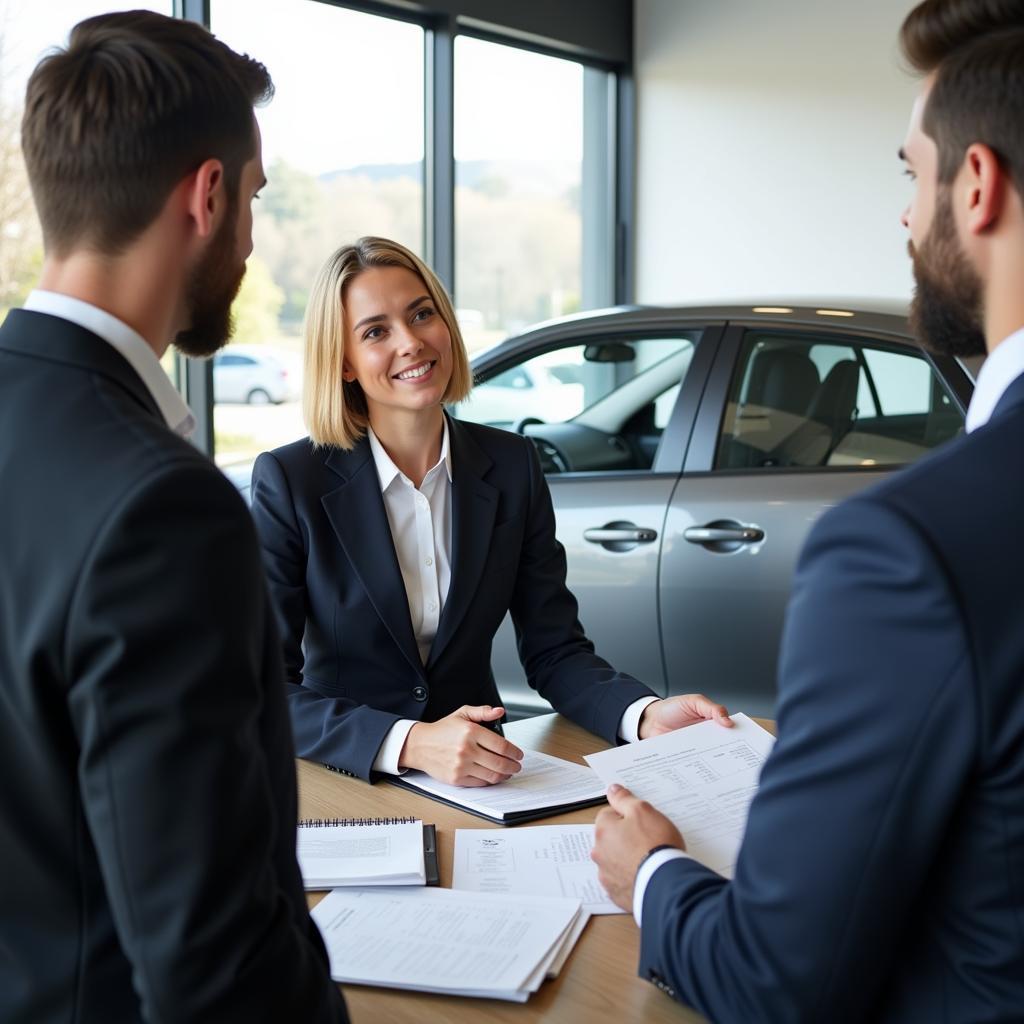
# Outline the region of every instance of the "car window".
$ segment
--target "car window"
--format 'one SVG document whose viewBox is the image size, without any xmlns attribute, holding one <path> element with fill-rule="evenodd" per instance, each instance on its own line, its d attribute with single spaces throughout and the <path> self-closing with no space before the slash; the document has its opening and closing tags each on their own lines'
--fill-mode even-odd
<svg viewBox="0 0 1024 1024">
<path fill-rule="evenodd" d="M 480 373 L 471 395 L 451 411 L 460 418 L 508 429 L 520 429 L 535 437 L 553 441 L 554 452 L 564 445 L 563 458 L 542 459 L 546 469 L 594 471 L 600 469 L 649 469 L 678 397 L 681 382 L 689 366 L 699 331 L 655 338 L 602 338 L 524 356 L 515 365 L 500 367 L 494 374 Z M 567 424 L 549 438 L 542 426 L 546 424 Z"/>
<path fill-rule="evenodd" d="M 734 376 L 717 447 L 715 470 L 756 469 L 783 467 L 871 467 L 907 464 L 960 432 L 963 426 L 963 415 L 927 358 L 911 348 L 899 349 L 872 342 L 784 333 L 751 331 L 746 338 Z"/>
</svg>

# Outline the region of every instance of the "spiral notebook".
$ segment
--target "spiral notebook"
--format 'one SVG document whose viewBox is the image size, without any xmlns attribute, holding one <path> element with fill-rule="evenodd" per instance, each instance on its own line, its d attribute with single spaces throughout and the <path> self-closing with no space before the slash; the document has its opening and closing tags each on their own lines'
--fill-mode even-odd
<svg viewBox="0 0 1024 1024">
<path fill-rule="evenodd" d="M 435 826 L 414 818 L 359 818 L 355 819 L 303 819 L 297 825 L 297 856 L 305 888 L 311 890 L 350 886 L 439 885 L 439 877 Z"/>
</svg>

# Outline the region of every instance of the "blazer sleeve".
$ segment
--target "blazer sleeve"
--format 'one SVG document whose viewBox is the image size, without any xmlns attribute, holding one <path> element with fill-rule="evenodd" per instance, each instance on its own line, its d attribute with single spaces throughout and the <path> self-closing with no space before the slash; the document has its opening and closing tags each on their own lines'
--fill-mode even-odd
<svg viewBox="0 0 1024 1024">
<path fill-rule="evenodd" d="M 924 927 L 920 899 L 974 763 L 978 717 L 973 673 L 961 611 L 942 565 L 917 526 L 901 512 L 877 499 L 853 499 L 825 516 L 813 530 L 800 560 L 784 632 L 780 666 L 779 739 L 763 770 L 759 792 L 753 801 L 734 879 L 731 884 L 690 859 L 674 860 L 657 869 L 644 893 L 639 971 L 717 1022 L 863 1021 L 871 1019 L 907 928 Z"/>
<path fill-rule="evenodd" d="M 308 547 L 286 471 L 273 453 L 262 453 L 255 462 L 252 480 L 252 513 L 262 549 L 263 562 L 277 624 L 282 640 L 287 700 L 298 757 L 327 765 L 345 774 L 373 781 L 372 765 L 383 741 L 401 716 L 351 700 L 322 694 L 304 682 L 302 645 L 310 596 L 308 585 Z"/>
<path fill-rule="evenodd" d="M 120 943 L 129 959 L 145 1020 L 192 1022 L 261 1018 L 345 1021 L 344 1003 L 329 977 L 322 943 L 307 913 L 294 856 L 294 768 L 277 665 L 266 665 L 267 630 L 273 630 L 251 522 L 235 490 L 214 467 L 189 458 L 153 470 L 117 502 L 81 569 L 68 612 L 65 657 L 70 722 L 80 750 L 78 770 L 85 825 L 97 855 Z"/>
<path fill-rule="evenodd" d="M 596 654 L 578 619 L 578 604 L 566 584 L 567 565 L 564 548 L 557 540 L 551 496 L 534 445 L 524 437 L 525 477 L 528 495 L 524 536 L 510 610 L 527 681 L 561 713 L 614 745 L 618 740 L 618 728 L 624 711 L 637 699 L 658 695 L 631 676 L 619 672 Z"/>
</svg>

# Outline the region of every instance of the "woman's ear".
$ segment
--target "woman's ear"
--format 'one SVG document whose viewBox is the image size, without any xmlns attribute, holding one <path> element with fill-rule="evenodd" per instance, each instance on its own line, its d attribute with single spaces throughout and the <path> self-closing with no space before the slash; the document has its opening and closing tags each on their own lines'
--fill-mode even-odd
<svg viewBox="0 0 1024 1024">
<path fill-rule="evenodd" d="M 342 371 L 342 380 L 350 383 L 356 380 L 356 376 L 347 362 L 343 362 Z"/>
</svg>

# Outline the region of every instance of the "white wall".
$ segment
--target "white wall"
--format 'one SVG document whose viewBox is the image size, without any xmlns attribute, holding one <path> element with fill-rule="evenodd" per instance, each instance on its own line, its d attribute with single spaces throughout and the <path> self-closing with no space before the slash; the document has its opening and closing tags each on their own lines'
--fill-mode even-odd
<svg viewBox="0 0 1024 1024">
<path fill-rule="evenodd" d="M 897 158 L 917 84 L 901 67 L 896 40 L 898 26 L 916 0 L 636 0 L 636 63 L 638 111 L 637 198 L 637 299 L 642 302 L 684 302 L 737 298 L 910 298 L 911 278 L 905 232 L 897 220 L 911 193 Z"/>
</svg>

